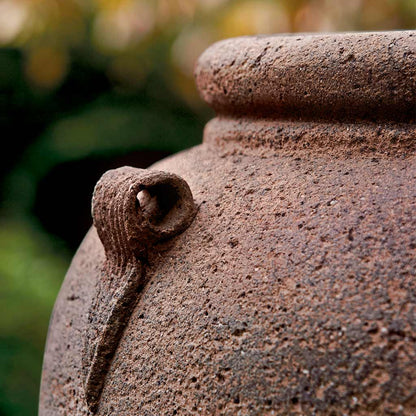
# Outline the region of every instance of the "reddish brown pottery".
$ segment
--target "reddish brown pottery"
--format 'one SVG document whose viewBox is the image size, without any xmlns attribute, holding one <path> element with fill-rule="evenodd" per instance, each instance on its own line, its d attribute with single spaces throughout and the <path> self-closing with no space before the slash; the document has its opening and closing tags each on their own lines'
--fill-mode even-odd
<svg viewBox="0 0 416 416">
<path fill-rule="evenodd" d="M 93 203 L 94 225 L 82 243 L 64 281 L 54 309 L 45 354 L 40 401 L 40 415 L 408 415 L 416 414 L 416 117 L 416 32 L 403 32 L 250 37 L 219 41 L 202 55 L 196 67 L 196 80 L 202 96 L 218 113 L 206 126 L 203 144 L 143 170 L 125 167 L 105 173 L 95 188 Z"/>
</svg>

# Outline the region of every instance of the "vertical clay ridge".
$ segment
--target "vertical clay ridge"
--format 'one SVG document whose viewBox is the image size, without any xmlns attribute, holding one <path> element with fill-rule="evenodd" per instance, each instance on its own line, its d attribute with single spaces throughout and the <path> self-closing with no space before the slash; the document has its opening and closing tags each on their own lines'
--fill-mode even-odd
<svg viewBox="0 0 416 416">
<path fill-rule="evenodd" d="M 106 260 L 96 284 L 95 294 L 89 310 L 88 323 L 83 356 L 83 368 L 85 372 L 85 395 L 89 408 L 93 413 L 97 410 L 106 375 L 125 327 L 136 304 L 141 290 L 145 283 L 145 266 L 148 249 L 158 242 L 168 239 L 184 231 L 191 223 L 196 213 L 196 209 L 189 186 L 182 178 L 170 173 L 124 167 L 106 172 L 95 187 L 92 206 L 93 222 L 105 250 Z M 139 203 L 140 193 L 144 195 Z"/>
</svg>

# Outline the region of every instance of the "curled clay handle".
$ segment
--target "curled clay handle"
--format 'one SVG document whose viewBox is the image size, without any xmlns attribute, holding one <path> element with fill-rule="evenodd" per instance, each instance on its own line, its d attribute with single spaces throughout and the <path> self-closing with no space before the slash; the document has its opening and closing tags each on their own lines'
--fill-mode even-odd
<svg viewBox="0 0 416 416">
<path fill-rule="evenodd" d="M 138 300 L 140 293 L 146 282 L 145 273 L 148 250 L 153 248 L 156 243 L 166 240 L 184 231 L 191 223 L 196 213 L 196 209 L 190 189 L 186 182 L 178 176 L 170 173 L 126 167 L 122 167 L 104 174 L 95 187 L 92 208 L 93 222 L 105 250 L 106 260 L 96 284 L 95 295 L 90 305 L 83 357 L 83 367 L 85 374 L 85 396 L 90 411 L 94 413 L 97 409 L 107 373 L 123 331 Z"/>
<path fill-rule="evenodd" d="M 126 167 L 115 169 L 105 173 L 97 184 L 94 191 L 92 212 L 94 223 L 101 241 L 105 249 L 107 260 L 121 266 L 135 259 L 146 259 L 147 247 L 154 243 L 168 239 L 184 231 L 193 220 L 196 210 L 191 191 L 185 181 L 178 176 L 171 173 Z"/>
</svg>

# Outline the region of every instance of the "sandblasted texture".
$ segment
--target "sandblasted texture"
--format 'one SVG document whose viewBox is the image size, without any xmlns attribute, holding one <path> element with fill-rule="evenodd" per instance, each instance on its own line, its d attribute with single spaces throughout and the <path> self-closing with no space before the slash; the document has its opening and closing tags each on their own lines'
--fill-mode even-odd
<svg viewBox="0 0 416 416">
<path fill-rule="evenodd" d="M 272 156 L 261 159 L 252 155 L 225 155 L 203 146 L 158 164 L 157 168 L 176 172 L 187 180 L 200 207 L 194 222 L 187 231 L 149 258 L 148 283 L 126 329 L 107 377 L 98 414 L 140 415 L 203 414 L 301 414 L 385 414 L 410 415 L 415 406 L 416 338 L 415 294 L 416 166 L 414 157 L 394 160 L 380 156 L 353 158 L 299 152 L 296 156 Z M 83 244 L 67 277 L 55 310 L 44 372 L 42 414 L 62 403 L 66 409 L 85 409 L 78 379 L 82 365 L 76 353 L 86 322 L 82 319 L 91 300 L 86 288 L 100 275 L 91 264 L 102 260 L 102 248 L 93 230 Z"/>
<path fill-rule="evenodd" d="M 195 72 L 196 82 L 204 100 L 221 114 L 253 115 L 260 114 L 275 117 L 338 119 L 387 119 L 414 120 L 416 116 L 416 33 L 412 31 L 399 32 L 383 32 L 272 36 L 243 37 L 221 41 L 208 48 L 199 59 Z"/>
</svg>

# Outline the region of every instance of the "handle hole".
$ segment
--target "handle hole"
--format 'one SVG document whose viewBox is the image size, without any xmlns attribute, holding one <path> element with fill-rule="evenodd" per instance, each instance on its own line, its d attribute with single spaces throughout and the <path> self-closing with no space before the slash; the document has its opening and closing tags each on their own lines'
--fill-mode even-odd
<svg viewBox="0 0 416 416">
<path fill-rule="evenodd" d="M 144 187 L 137 195 L 137 199 L 143 214 L 143 215 L 153 227 L 163 227 L 167 225 L 180 207 L 180 196 L 175 188 L 168 184 L 158 184 L 152 186 Z"/>
</svg>

